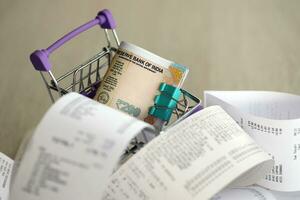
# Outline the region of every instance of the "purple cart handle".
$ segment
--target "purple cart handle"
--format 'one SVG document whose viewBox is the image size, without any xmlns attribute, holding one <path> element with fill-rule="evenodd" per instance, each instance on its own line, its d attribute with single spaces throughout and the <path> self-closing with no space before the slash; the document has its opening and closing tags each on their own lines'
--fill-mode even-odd
<svg viewBox="0 0 300 200">
<path fill-rule="evenodd" d="M 104 9 L 97 14 L 96 18 L 88 22 L 77 28 L 65 35 L 47 48 L 48 49 L 37 50 L 35 51 L 30 55 L 30 59 L 35 69 L 39 71 L 50 71 L 51 69 L 51 64 L 49 60 L 49 58 L 50 54 L 67 42 L 81 33 L 95 26 L 95 25 L 99 25 L 104 29 L 115 29 L 116 25 L 115 21 L 110 11 L 106 9 Z"/>
</svg>

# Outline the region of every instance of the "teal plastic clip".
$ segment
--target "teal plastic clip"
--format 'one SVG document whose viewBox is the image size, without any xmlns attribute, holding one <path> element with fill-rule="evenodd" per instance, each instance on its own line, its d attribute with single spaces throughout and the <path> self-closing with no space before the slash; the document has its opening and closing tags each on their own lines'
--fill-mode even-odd
<svg viewBox="0 0 300 200">
<path fill-rule="evenodd" d="M 182 94 L 181 89 L 167 84 L 162 82 L 158 90 L 162 93 L 161 94 L 156 96 L 154 100 L 154 106 L 150 107 L 148 114 L 157 118 L 158 118 L 163 121 L 169 121 L 174 110 L 175 109 L 179 99 Z"/>
</svg>

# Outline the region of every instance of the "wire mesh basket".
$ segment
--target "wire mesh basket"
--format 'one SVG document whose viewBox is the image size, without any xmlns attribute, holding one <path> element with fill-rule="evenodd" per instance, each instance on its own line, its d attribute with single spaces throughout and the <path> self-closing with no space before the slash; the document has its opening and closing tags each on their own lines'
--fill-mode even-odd
<svg viewBox="0 0 300 200">
<path fill-rule="evenodd" d="M 35 51 L 30 55 L 30 59 L 35 69 L 39 72 L 46 87 L 48 93 L 52 102 L 54 102 L 60 97 L 70 92 L 76 92 L 81 94 L 90 98 L 94 97 L 104 75 L 120 43 L 115 29 L 116 25 L 114 18 L 109 10 L 106 9 L 99 12 L 96 17 L 88 22 L 68 33 L 47 48 L 45 49 Z M 73 38 L 85 31 L 97 25 L 99 25 L 104 31 L 107 44 L 100 52 L 81 64 L 74 67 L 69 71 L 59 76 L 55 76 L 52 70 L 52 66 L 49 59 L 51 53 Z M 169 125 L 174 123 L 195 111 L 201 109 L 200 100 L 185 90 L 181 89 L 182 95 L 179 101 L 178 99 L 176 108 L 173 112 L 172 122 L 169 123 Z M 133 154 L 143 146 L 147 141 L 134 138 L 124 154 Z M 112 36 L 114 40 L 110 40 Z"/>
</svg>

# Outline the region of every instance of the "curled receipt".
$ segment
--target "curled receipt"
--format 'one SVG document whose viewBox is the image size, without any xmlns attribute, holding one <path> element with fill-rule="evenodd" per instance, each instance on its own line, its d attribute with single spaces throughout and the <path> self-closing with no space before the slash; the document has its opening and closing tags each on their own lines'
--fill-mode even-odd
<svg viewBox="0 0 300 200">
<path fill-rule="evenodd" d="M 247 133 L 275 159 L 275 163 L 271 171 L 258 184 L 269 189 L 284 192 L 293 192 L 300 191 L 300 106 L 300 96 L 290 94 L 275 92 L 253 91 L 205 91 L 205 102 L 206 106 L 219 105 L 230 114 Z"/>
<path fill-rule="evenodd" d="M 14 161 L 2 153 L 0 151 L 0 200 L 8 200 L 9 196 L 10 183 L 11 177 Z"/>
<path fill-rule="evenodd" d="M 117 172 L 113 174 L 102 200 L 153 200 L 170 199 L 174 200 L 191 199 L 199 199 L 204 200 L 209 199 L 218 192 L 227 186 L 244 186 L 253 184 L 262 178 L 268 173 L 273 164 L 271 157 L 260 148 L 236 123 L 225 111 L 218 106 L 214 106 L 198 112 L 167 130 L 154 139 L 137 154 L 124 164 L 120 168 Z"/>
<path fill-rule="evenodd" d="M 137 120 L 111 108 L 107 107 L 87 98 L 75 93 L 71 93 L 63 97 L 49 110 L 40 123 L 34 133 L 30 141 L 22 158 L 12 185 L 11 200 L 68 200 L 66 199 L 79 200 L 86 199 L 93 200 L 100 200 L 105 186 L 129 141 L 143 129 L 152 127 L 141 121 Z"/>
</svg>

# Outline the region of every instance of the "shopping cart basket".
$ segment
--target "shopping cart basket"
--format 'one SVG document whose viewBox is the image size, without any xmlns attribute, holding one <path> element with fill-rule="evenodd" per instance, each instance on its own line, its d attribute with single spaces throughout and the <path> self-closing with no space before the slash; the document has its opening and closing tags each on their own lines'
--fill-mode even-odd
<svg viewBox="0 0 300 200">
<path fill-rule="evenodd" d="M 101 82 L 101 80 L 111 62 L 114 53 L 119 45 L 119 40 L 116 31 L 115 32 L 116 24 L 114 18 L 109 10 L 106 9 L 99 12 L 96 17 L 88 22 L 68 33 L 47 48 L 45 49 L 35 51 L 30 55 L 30 59 L 36 71 L 39 71 L 50 97 L 53 103 L 54 101 L 61 96 L 70 92 L 76 92 L 91 98 L 93 98 Z M 52 53 L 67 42 L 83 32 L 99 24 L 104 31 L 107 43 L 107 45 L 98 53 L 85 62 L 75 67 L 57 78 L 52 71 L 52 67 L 49 58 Z M 178 120 L 180 117 L 188 115 L 189 113 L 201 108 L 200 100 L 181 88 L 182 94 L 182 98 L 178 101 L 176 109 L 174 111 L 174 121 Z M 141 146 L 141 142 L 134 140 L 130 149 L 138 149 L 137 146 Z M 135 152 L 135 150 L 130 150 L 130 152 Z M 112 35 L 113 40 L 110 39 Z"/>
</svg>

